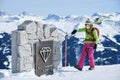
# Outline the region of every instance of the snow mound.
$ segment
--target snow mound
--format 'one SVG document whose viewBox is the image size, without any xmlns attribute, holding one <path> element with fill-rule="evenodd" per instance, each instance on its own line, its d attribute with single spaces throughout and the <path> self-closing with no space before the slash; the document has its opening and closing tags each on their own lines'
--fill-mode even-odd
<svg viewBox="0 0 120 80">
<path fill-rule="evenodd" d="M 52 75 L 43 75 L 39 77 L 34 74 L 34 68 L 33 70 L 29 72 L 25 72 L 21 73 L 12 74 L 6 70 L 2 70 L 2 72 L 0 69 L 0 80 L 119 80 L 120 78 L 119 73 L 120 75 L 120 64 L 116 65 L 112 65 L 102 66 L 96 66 L 96 68 L 94 70 L 90 71 L 88 70 L 89 66 L 85 66 L 83 70 L 84 71 L 80 71 L 76 69 L 73 67 L 62 67 L 62 68 L 58 70 L 54 70 L 54 74 Z"/>
</svg>

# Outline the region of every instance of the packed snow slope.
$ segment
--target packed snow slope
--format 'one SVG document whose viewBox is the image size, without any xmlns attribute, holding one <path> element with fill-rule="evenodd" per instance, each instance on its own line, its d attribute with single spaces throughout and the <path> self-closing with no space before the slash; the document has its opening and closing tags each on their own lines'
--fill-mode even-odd
<svg viewBox="0 0 120 80">
<path fill-rule="evenodd" d="M 96 66 L 95 70 L 90 71 L 86 70 L 88 69 L 88 66 L 85 66 L 83 70 L 84 71 L 79 71 L 72 67 L 62 67 L 62 68 L 58 70 L 54 70 L 54 74 L 52 75 L 43 75 L 39 77 L 34 74 L 34 70 L 33 70 L 30 72 L 26 72 L 14 74 L 12 74 L 7 70 L 0 70 L 0 80 L 120 80 L 120 64 L 116 65 L 112 65 L 102 66 Z"/>
<path fill-rule="evenodd" d="M 62 35 L 63 35 L 62 40 L 62 54 L 64 55 L 64 43 L 65 35 L 67 34 L 69 35 L 68 42 L 67 65 L 70 66 L 75 66 L 78 61 L 80 57 L 84 39 L 84 33 L 76 33 L 75 35 L 71 36 L 70 34 L 74 29 L 78 29 L 84 27 L 84 23 L 86 19 L 86 18 L 90 17 L 91 21 L 93 21 L 94 23 L 95 18 L 99 18 L 104 19 L 102 22 L 102 24 L 98 25 L 94 24 L 94 26 L 98 28 L 100 30 L 100 34 L 98 47 L 94 55 L 95 57 L 95 61 L 96 65 L 106 65 L 119 64 L 120 62 L 120 13 L 118 12 L 105 14 L 97 13 L 92 14 L 94 15 L 88 16 L 84 15 L 84 16 L 75 15 L 61 16 L 54 14 L 49 14 L 48 16 L 44 17 L 42 16 L 32 15 L 26 12 L 21 13 L 23 14 L 15 15 L 11 15 L 0 11 L 0 69 L 10 69 L 11 67 L 11 31 L 16 30 L 18 25 L 25 21 L 25 20 L 29 20 L 38 21 L 42 23 L 47 24 L 51 27 L 57 27 Z M 86 58 L 85 65 L 89 65 L 88 58 Z M 64 56 L 63 57 L 63 65 L 64 63 Z"/>
</svg>

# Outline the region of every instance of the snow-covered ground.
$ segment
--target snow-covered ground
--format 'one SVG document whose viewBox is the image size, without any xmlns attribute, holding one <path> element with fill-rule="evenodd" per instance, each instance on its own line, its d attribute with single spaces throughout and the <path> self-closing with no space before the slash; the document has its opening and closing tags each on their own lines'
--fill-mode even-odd
<svg viewBox="0 0 120 80">
<path fill-rule="evenodd" d="M 62 68 L 58 70 L 54 70 L 54 74 L 52 75 L 43 75 L 39 77 L 34 74 L 34 70 L 30 71 L 31 72 L 26 72 L 13 74 L 9 73 L 12 71 L 4 70 L 0 70 L 0 80 L 120 80 L 120 64 L 116 65 L 112 65 L 102 66 L 96 66 L 95 70 L 90 71 L 86 70 L 88 69 L 88 66 L 85 66 L 83 70 L 84 71 L 80 71 L 76 70 L 74 67 L 62 67 Z"/>
</svg>

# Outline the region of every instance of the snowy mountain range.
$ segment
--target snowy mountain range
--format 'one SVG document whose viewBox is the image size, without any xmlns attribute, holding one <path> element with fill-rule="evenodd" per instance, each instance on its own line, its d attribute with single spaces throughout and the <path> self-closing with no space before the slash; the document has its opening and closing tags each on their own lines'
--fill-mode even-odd
<svg viewBox="0 0 120 80">
<path fill-rule="evenodd" d="M 116 64 L 120 64 L 120 13 L 118 12 L 105 14 L 99 13 L 95 13 L 91 16 L 85 16 L 87 15 L 82 16 L 76 15 L 60 16 L 55 14 L 49 14 L 49 15 L 45 17 L 36 15 L 32 15 L 26 12 L 24 12 L 21 14 L 17 15 L 13 15 L 7 14 L 4 12 L 0 11 L 0 69 L 7 69 L 11 68 L 11 31 L 16 30 L 18 25 L 22 23 L 22 22 L 26 20 L 30 20 L 39 21 L 39 22 L 48 24 L 51 26 L 56 27 L 61 31 L 59 32 L 63 35 L 62 40 L 63 40 L 62 47 L 63 53 L 62 53 L 64 56 L 64 45 L 65 35 L 68 34 L 68 46 L 67 61 L 67 65 L 74 66 L 78 62 L 81 52 L 83 44 L 84 38 L 84 33 L 77 33 L 73 36 L 72 36 L 69 34 L 73 31 L 71 30 L 78 29 L 84 27 L 84 23 L 87 17 L 90 17 L 91 21 L 94 21 L 95 18 L 105 18 L 101 25 L 93 25 L 96 27 L 100 30 L 100 34 L 98 47 L 94 55 L 95 55 L 95 61 L 96 65 L 107 65 Z M 86 60 L 85 65 L 87 65 L 89 64 L 88 59 L 87 57 Z M 63 59 L 63 65 L 64 63 L 64 57 Z"/>
</svg>

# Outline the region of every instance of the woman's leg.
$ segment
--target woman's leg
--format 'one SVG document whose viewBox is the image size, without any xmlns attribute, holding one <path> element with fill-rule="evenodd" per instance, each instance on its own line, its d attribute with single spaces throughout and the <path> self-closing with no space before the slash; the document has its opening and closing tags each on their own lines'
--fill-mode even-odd
<svg viewBox="0 0 120 80">
<path fill-rule="evenodd" d="M 84 46 L 82 50 L 82 51 L 79 62 L 78 61 L 78 66 L 79 68 L 83 68 L 84 63 L 84 59 L 85 59 L 87 53 L 86 50 L 87 44 L 84 44 Z"/>
<path fill-rule="evenodd" d="M 94 51 L 93 47 L 91 47 L 88 52 L 88 54 L 90 62 L 90 67 L 93 68 L 95 67 L 94 55 Z"/>
</svg>

